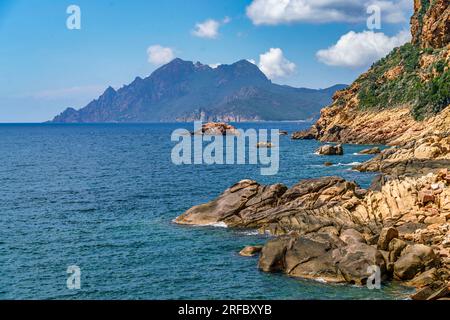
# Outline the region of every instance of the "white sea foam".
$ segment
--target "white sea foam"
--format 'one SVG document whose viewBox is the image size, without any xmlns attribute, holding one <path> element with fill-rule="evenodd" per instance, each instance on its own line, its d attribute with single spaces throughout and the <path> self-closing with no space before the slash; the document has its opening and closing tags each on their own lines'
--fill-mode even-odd
<svg viewBox="0 0 450 320">
<path fill-rule="evenodd" d="M 243 231 L 242 234 L 250 236 L 260 235 L 260 233 L 256 230 L 249 230 L 247 231 Z"/>
<path fill-rule="evenodd" d="M 362 163 L 360 162 L 353 162 L 349 163 L 339 163 L 333 166 L 354 166 L 359 165 Z"/>
<path fill-rule="evenodd" d="M 209 226 L 210 226 L 222 228 L 228 228 L 227 224 L 223 222 L 216 222 L 218 223 L 213 223 L 206 225 Z"/>
<path fill-rule="evenodd" d="M 321 278 L 316 278 L 315 281 L 322 283 L 327 283 L 327 281 L 325 279 Z"/>
</svg>

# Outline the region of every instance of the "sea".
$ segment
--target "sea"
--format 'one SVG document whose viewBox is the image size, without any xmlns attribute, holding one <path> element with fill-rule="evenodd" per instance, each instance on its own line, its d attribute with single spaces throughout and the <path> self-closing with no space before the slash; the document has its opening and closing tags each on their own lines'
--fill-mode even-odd
<svg viewBox="0 0 450 320">
<path fill-rule="evenodd" d="M 172 131 L 182 128 L 192 131 L 193 124 L 0 124 L 0 299 L 189 299 L 294 299 L 406 299 L 411 290 L 398 284 L 383 284 L 382 288 L 371 290 L 365 287 L 328 284 L 320 281 L 296 279 L 282 274 L 265 273 L 258 270 L 256 257 L 241 257 L 238 253 L 245 245 L 262 245 L 270 238 L 253 230 L 233 229 L 220 226 L 182 226 L 172 223 L 173 219 L 191 207 L 214 199 L 226 189 L 242 179 L 253 179 L 262 184 L 283 183 L 291 187 L 302 179 L 336 175 L 356 182 L 362 187 L 368 187 L 374 175 L 353 171 L 351 166 L 369 159 L 368 155 L 357 155 L 358 151 L 371 146 L 363 145 L 344 145 L 345 155 L 324 157 L 314 153 L 321 142 L 291 140 L 289 136 L 281 136 L 279 142 L 280 163 L 278 173 L 270 176 L 261 175 L 261 165 L 175 165 L 170 157 L 176 142 L 171 140 Z M 279 129 L 291 132 L 307 128 L 312 124 L 303 122 L 236 123 L 239 129 Z M 73 286 L 73 270 L 77 270 L 78 286 Z M 333 162 L 333 166 L 324 166 L 325 161 Z"/>
</svg>

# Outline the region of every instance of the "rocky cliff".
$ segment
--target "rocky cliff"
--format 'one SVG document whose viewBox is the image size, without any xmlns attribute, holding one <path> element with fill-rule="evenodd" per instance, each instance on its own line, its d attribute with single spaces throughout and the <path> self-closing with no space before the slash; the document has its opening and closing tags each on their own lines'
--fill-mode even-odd
<svg viewBox="0 0 450 320">
<path fill-rule="evenodd" d="M 298 132 L 292 137 L 298 139 L 316 139 L 333 142 L 371 144 L 388 144 L 396 147 L 383 152 L 370 166 L 359 167 L 366 170 L 379 170 L 380 166 L 375 166 L 374 162 L 387 161 L 402 161 L 414 159 L 449 159 L 450 105 L 450 50 L 449 39 L 450 9 L 448 0 L 415 0 L 415 14 L 411 20 L 412 42 L 394 50 L 386 57 L 377 62 L 365 73 L 358 78 L 350 87 L 335 94 L 333 104 L 322 110 L 320 118 L 312 128 L 306 132 Z"/>
</svg>

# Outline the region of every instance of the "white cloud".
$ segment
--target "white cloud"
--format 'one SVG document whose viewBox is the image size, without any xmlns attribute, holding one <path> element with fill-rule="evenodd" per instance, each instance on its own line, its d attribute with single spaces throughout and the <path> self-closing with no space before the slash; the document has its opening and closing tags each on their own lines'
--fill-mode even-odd
<svg viewBox="0 0 450 320">
<path fill-rule="evenodd" d="M 255 25 L 267 24 L 265 25 L 274 25 L 286 23 L 303 22 L 323 23 L 332 22 L 363 22 L 368 18 L 367 7 L 371 5 L 378 5 L 382 11 L 382 22 L 393 23 L 402 23 L 407 22 L 412 11 L 413 5 L 411 0 L 254 0 L 247 8 L 247 15 Z"/>
<path fill-rule="evenodd" d="M 287 76 L 291 74 L 295 71 L 296 65 L 288 60 L 284 57 L 283 52 L 280 48 L 272 48 L 267 52 L 260 55 L 260 59 L 259 66 L 260 70 L 270 79 Z"/>
<path fill-rule="evenodd" d="M 163 47 L 160 45 L 152 45 L 154 46 L 150 46 L 147 50 L 148 56 L 148 61 L 153 64 L 156 65 L 162 65 L 167 63 L 173 60 L 175 57 L 174 53 L 172 49 L 167 47 Z"/>
<path fill-rule="evenodd" d="M 214 19 L 209 19 L 201 23 L 197 23 L 195 26 L 194 30 L 192 32 L 193 35 L 201 38 L 214 39 L 218 37 L 219 33 L 219 29 L 222 25 L 227 24 L 232 20 L 228 17 L 225 17 L 222 21 L 212 20 Z"/>
<path fill-rule="evenodd" d="M 354 67 L 360 67 L 367 66 L 387 55 L 393 48 L 400 46 L 409 41 L 411 37 L 408 31 L 403 31 L 392 37 L 387 36 L 383 33 L 378 33 L 371 31 L 364 31 L 360 33 L 352 31 L 342 36 L 334 45 L 327 49 L 319 50 L 316 54 L 317 59 L 325 64 L 333 66 Z"/>
</svg>

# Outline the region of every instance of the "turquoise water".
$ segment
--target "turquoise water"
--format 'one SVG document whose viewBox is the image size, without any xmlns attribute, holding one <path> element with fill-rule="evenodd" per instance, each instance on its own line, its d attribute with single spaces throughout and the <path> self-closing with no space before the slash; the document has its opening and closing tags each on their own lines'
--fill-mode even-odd
<svg viewBox="0 0 450 320">
<path fill-rule="evenodd" d="M 256 234 L 251 230 L 232 230 L 224 228 L 177 226 L 170 221 L 192 206 L 213 199 L 225 189 L 241 179 L 250 178 L 263 183 L 282 182 L 290 186 L 304 178 L 332 175 L 339 175 L 367 187 L 373 175 L 351 172 L 349 163 L 364 161 L 371 156 L 359 156 L 352 154 L 368 146 L 345 146 L 346 156 L 321 158 L 313 153 L 319 143 L 315 141 L 293 141 L 286 137 L 280 137 L 280 172 L 275 176 L 260 176 L 260 167 L 248 165 L 176 166 L 172 164 L 170 156 L 174 143 L 170 141 L 170 133 L 181 124 L 103 125 L 0 125 L 0 299 L 388 299 L 403 298 L 407 292 L 404 288 L 394 285 L 385 286 L 380 290 L 376 290 L 293 279 L 283 275 L 261 273 L 257 268 L 257 258 L 244 258 L 237 254 L 244 245 L 264 243 L 267 238 Z M 279 128 L 290 132 L 310 126 L 300 123 L 239 124 L 240 128 Z M 67 269 L 71 264 L 81 267 L 81 290 L 69 290 L 66 285 Z M 324 168 L 323 161 L 330 161 L 341 164 Z"/>
</svg>

